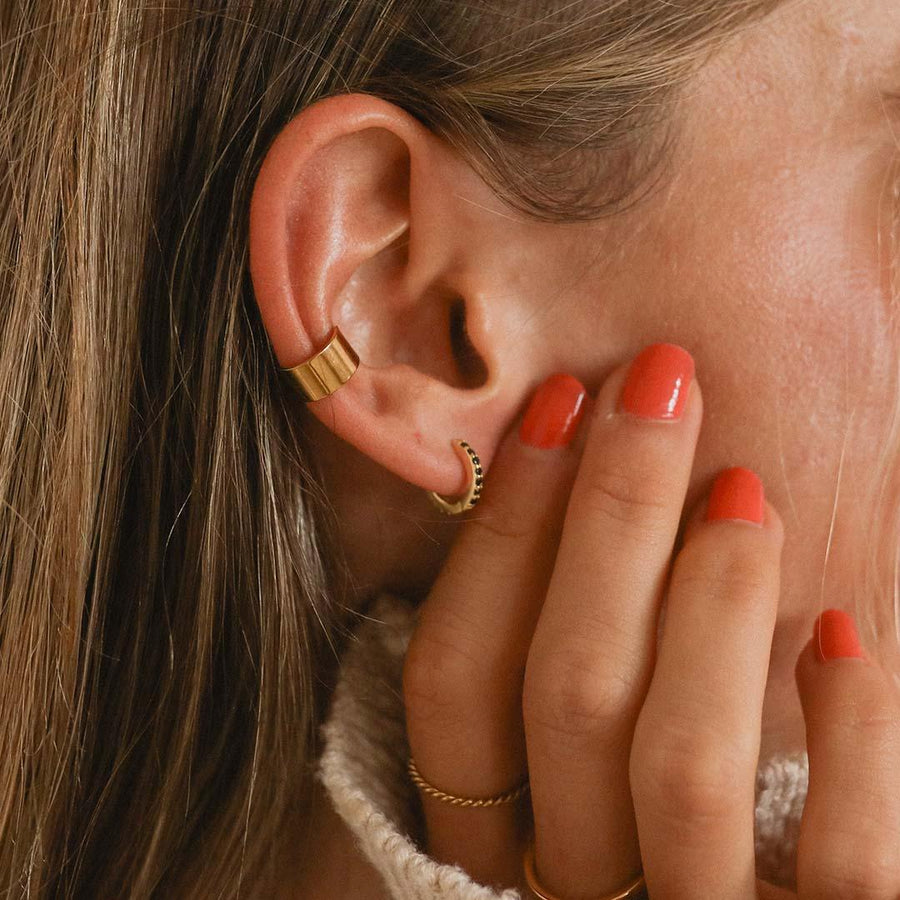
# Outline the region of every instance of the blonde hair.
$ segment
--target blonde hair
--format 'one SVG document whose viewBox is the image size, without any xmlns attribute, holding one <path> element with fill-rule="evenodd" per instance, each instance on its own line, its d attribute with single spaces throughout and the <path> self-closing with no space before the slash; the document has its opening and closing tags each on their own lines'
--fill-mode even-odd
<svg viewBox="0 0 900 900">
<path fill-rule="evenodd" d="M 613 214 L 642 195 L 662 173 L 677 129 L 674 100 L 679 84 L 735 29 L 767 11 L 777 0 L 625 0 L 523 3 L 518 0 L 309 0 L 256 3 L 222 0 L 144 4 L 50 1 L 4 4 L 0 13 L 0 141 L 2 148 L 0 363 L 0 603 L 0 895 L 38 897 L 246 896 L 262 883 L 283 823 L 306 804 L 317 748 L 317 734 L 349 619 L 333 598 L 343 568 L 329 512 L 303 432 L 305 410 L 280 377 L 251 292 L 247 266 L 247 208 L 255 175 L 271 141 L 292 115 L 323 96 L 352 90 L 372 93 L 401 105 L 462 151 L 506 200 L 531 215 L 559 221 Z"/>
</svg>

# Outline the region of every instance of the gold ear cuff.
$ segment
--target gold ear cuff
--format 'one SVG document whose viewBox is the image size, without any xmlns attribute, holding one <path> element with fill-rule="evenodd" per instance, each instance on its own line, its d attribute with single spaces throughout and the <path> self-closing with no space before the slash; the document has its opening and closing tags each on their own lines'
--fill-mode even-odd
<svg viewBox="0 0 900 900">
<path fill-rule="evenodd" d="M 468 488 L 464 495 L 458 499 L 446 498 L 434 492 L 428 492 L 430 499 L 441 511 L 448 515 L 456 515 L 471 509 L 477 504 L 480 498 L 483 484 L 483 470 L 479 457 L 467 442 L 455 439 L 452 443 L 458 454 L 470 470 L 470 480 Z"/>
<path fill-rule="evenodd" d="M 308 360 L 293 367 L 280 369 L 295 380 L 306 402 L 316 401 L 332 394 L 345 384 L 359 367 L 359 357 L 336 325 L 326 346 Z"/>
</svg>

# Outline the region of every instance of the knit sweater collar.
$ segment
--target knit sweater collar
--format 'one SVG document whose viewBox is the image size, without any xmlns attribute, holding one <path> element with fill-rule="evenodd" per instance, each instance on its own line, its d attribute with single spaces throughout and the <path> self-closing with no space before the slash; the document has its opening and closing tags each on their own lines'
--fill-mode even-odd
<svg viewBox="0 0 900 900">
<path fill-rule="evenodd" d="M 405 770 L 408 753 L 402 692 L 402 668 L 406 649 L 416 623 L 417 608 L 401 598 L 385 594 L 374 600 L 355 632 L 342 659 L 339 678 L 322 731 L 323 749 L 316 772 L 335 808 L 355 836 L 361 850 L 382 877 L 392 899 L 407 900 L 521 900 L 518 890 L 500 891 L 475 883 L 462 869 L 435 861 L 424 852 L 424 823 L 418 795 Z M 756 778 L 755 840 L 758 877 L 792 890 L 795 886 L 796 851 L 801 817 L 808 787 L 808 759 L 805 752 L 775 755 L 760 761 Z"/>
</svg>

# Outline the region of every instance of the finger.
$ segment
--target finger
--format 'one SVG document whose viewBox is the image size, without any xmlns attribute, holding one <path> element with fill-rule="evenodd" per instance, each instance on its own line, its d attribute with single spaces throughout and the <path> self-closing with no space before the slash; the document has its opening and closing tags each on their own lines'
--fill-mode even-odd
<svg viewBox="0 0 900 900">
<path fill-rule="evenodd" d="M 702 400 L 690 355 L 672 344 L 649 346 L 630 366 L 617 368 L 602 387 L 572 494 L 554 572 L 528 658 L 523 698 L 535 828 L 535 861 L 538 878 L 551 894 L 579 897 L 617 890 L 640 870 L 640 855 L 628 780 L 628 761 L 633 728 L 652 673 L 659 604 L 680 519 L 702 416 Z"/>
<path fill-rule="evenodd" d="M 521 684 L 529 645 L 549 577 L 572 480 L 577 469 L 578 448 L 572 441 L 587 401 L 585 389 L 573 377 L 553 375 L 536 394 L 520 428 L 508 435 L 493 463 L 481 503 L 463 525 L 441 573 L 420 610 L 419 622 L 406 656 L 403 681 L 411 752 L 423 777 L 442 790 L 458 796 L 480 798 L 501 794 L 519 783 L 527 771 L 521 709 Z M 454 862 L 483 883 L 512 884 L 520 877 L 516 807 L 458 808 L 426 795 L 423 799 L 430 854 L 443 861 Z"/>
<path fill-rule="evenodd" d="M 870 900 L 896 898 L 900 892 L 900 711 L 895 687 L 876 664 L 862 655 L 851 616 L 838 610 L 826 610 L 816 621 L 814 635 L 798 658 L 795 673 L 805 719 L 809 765 L 809 786 L 801 823 L 797 854 L 797 885 L 800 898 L 866 898 Z"/>
<path fill-rule="evenodd" d="M 630 777 L 646 883 L 651 897 L 691 899 L 701 882 L 708 896 L 756 899 L 754 831 L 755 783 L 770 652 L 778 605 L 783 526 L 775 510 L 765 502 L 762 482 L 752 471 L 738 467 L 720 472 L 707 503 L 686 531 L 684 544 L 673 564 L 655 672 L 635 729 L 630 768 Z"/>
</svg>

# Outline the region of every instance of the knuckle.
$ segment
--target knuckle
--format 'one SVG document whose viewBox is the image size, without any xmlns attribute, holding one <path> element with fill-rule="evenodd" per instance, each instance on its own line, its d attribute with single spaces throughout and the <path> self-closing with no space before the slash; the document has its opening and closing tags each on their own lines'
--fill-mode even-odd
<svg viewBox="0 0 900 900">
<path fill-rule="evenodd" d="M 864 736 L 864 743 L 877 740 L 879 744 L 896 744 L 898 737 L 898 709 L 896 703 L 879 692 L 869 695 L 857 696 L 847 699 L 847 723 L 855 731 Z"/>
<path fill-rule="evenodd" d="M 818 847 L 816 853 L 818 860 L 827 860 L 827 865 L 820 865 L 814 870 L 810 868 L 798 874 L 798 884 L 801 888 L 800 896 L 835 898 L 842 900 L 887 900 L 896 896 L 896 883 L 898 872 L 897 852 L 892 849 L 888 850 L 880 842 L 861 847 L 858 841 L 845 840 L 838 846 Z"/>
<path fill-rule="evenodd" d="M 840 677 L 833 679 L 830 687 L 831 695 L 827 703 L 815 704 L 807 711 L 808 727 L 818 731 L 847 731 L 855 744 L 861 747 L 877 747 L 897 751 L 900 739 L 900 707 L 881 679 L 880 670 L 860 668 L 852 673 L 856 678 L 846 678 L 847 672 L 839 672 Z"/>
<path fill-rule="evenodd" d="M 657 728 L 642 719 L 636 728 L 629 765 L 629 776 L 633 793 L 649 801 L 654 813 L 670 826 L 689 827 L 700 826 L 724 820 L 733 810 L 735 785 L 747 779 L 745 774 L 753 768 L 745 764 L 742 755 L 728 752 L 692 729 L 667 726 Z"/>
<path fill-rule="evenodd" d="M 762 597 L 769 596 L 773 591 L 773 559 L 767 548 L 754 541 L 723 541 L 715 535 L 716 541 L 692 541 L 682 548 L 674 563 L 672 578 L 672 588 L 687 593 L 701 592 L 706 595 L 727 596 L 730 601 L 752 606 Z"/>
<path fill-rule="evenodd" d="M 466 521 L 465 526 L 470 533 L 483 536 L 488 544 L 493 545 L 500 543 L 517 542 L 525 540 L 532 536 L 538 529 L 536 524 L 530 523 L 528 519 L 516 517 L 496 508 L 490 511 Z"/>
<path fill-rule="evenodd" d="M 638 469 L 631 460 L 616 463 L 609 461 L 593 465 L 581 487 L 581 498 L 593 515 L 606 518 L 621 526 L 637 528 L 644 531 L 648 523 L 660 518 L 661 514 L 667 511 L 670 505 L 665 472 L 655 471 L 652 466 L 644 465 Z"/>
<path fill-rule="evenodd" d="M 539 729 L 570 740 L 607 741 L 622 728 L 622 723 L 634 717 L 635 697 L 634 687 L 627 674 L 608 666 L 600 668 L 594 663 L 580 663 L 574 658 L 558 657 L 537 667 L 530 662 L 526 667 L 523 695 L 523 716 L 529 730 Z"/>
<path fill-rule="evenodd" d="M 415 632 L 410 642 L 403 664 L 402 677 L 402 688 L 406 710 L 420 721 L 437 718 L 445 722 L 455 721 L 463 715 L 470 699 L 479 668 L 476 656 L 465 645 L 437 636 Z"/>
</svg>

